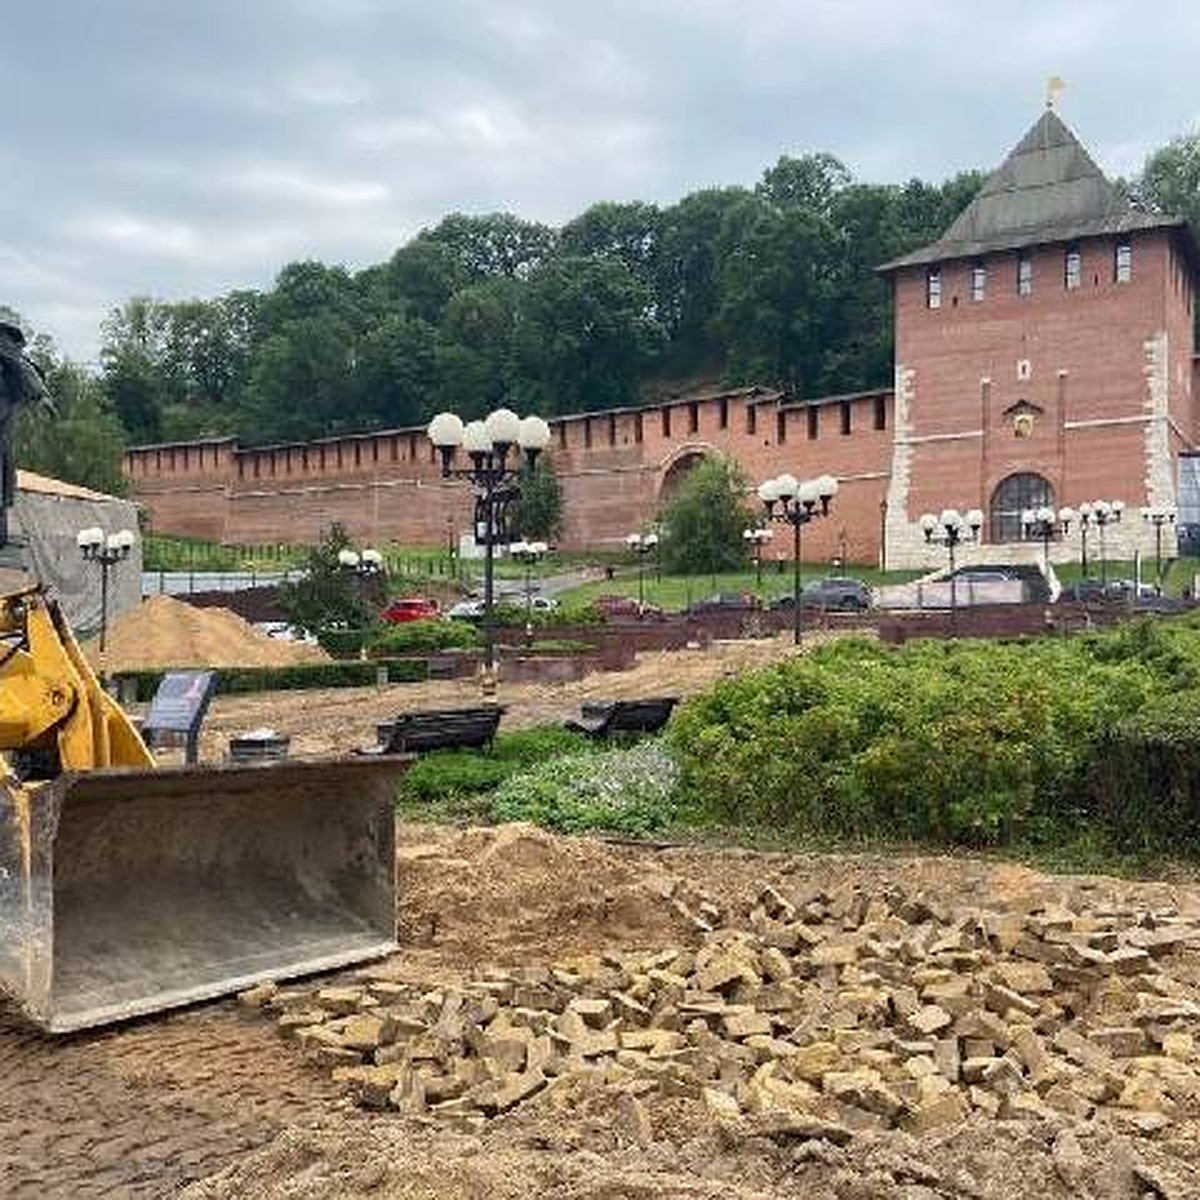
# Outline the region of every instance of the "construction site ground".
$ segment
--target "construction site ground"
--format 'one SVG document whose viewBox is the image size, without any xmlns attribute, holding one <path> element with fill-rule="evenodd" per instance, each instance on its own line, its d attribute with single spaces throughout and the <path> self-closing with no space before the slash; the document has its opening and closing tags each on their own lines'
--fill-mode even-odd
<svg viewBox="0 0 1200 1200">
<path fill-rule="evenodd" d="M 55 1040 L 33 1032 L 12 1009 L 0 1010 L 0 1196 L 304 1200 L 443 1198 L 757 1200 L 779 1196 L 827 1196 L 845 1200 L 991 1200 L 1082 1197 L 1175 1200 L 1200 1194 L 1200 1092 L 1154 1093 L 1144 1109 L 999 1113 L 968 1106 L 962 1119 L 914 1132 L 894 1127 L 766 1127 L 723 1113 L 688 1091 L 629 1091 L 606 1079 L 564 1077 L 488 1121 L 464 1127 L 421 1114 L 364 1109 L 265 1014 L 232 999 Z M 749 929 L 766 885 L 863 899 L 930 897 L 957 923 L 974 913 L 1144 913 L 1200 927 L 1200 886 L 1187 882 L 1128 882 L 1096 877 L 1047 877 L 1024 867 L 965 856 L 791 855 L 700 848 L 639 846 L 556 837 L 523 825 L 476 830 L 405 824 L 398 832 L 399 954 L 373 970 L 374 976 L 435 994 L 495 970 L 537 970 L 568 959 L 703 945 L 702 910 L 724 930 Z M 374 723 L 405 709 L 478 702 L 475 683 L 445 683 L 218 698 L 207 722 L 203 755 L 220 759 L 230 735 L 267 724 L 291 736 L 294 752 L 341 753 L 372 741 Z M 561 718 L 587 699 L 698 691 L 716 679 L 791 652 L 785 642 L 754 642 L 642 658 L 636 670 L 559 686 L 500 688 L 508 726 Z M 1151 979 L 1181 1002 L 1200 1002 L 1200 947 L 1182 942 Z"/>
</svg>

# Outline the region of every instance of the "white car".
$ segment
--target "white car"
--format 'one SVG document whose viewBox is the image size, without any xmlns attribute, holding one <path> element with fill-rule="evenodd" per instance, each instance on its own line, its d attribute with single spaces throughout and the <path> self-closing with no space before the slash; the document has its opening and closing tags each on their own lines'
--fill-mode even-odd
<svg viewBox="0 0 1200 1200">
<path fill-rule="evenodd" d="M 480 600 L 465 600 L 456 603 L 445 611 L 445 617 L 467 620 L 476 620 L 482 618 L 484 614 L 484 603 Z"/>
<path fill-rule="evenodd" d="M 553 611 L 559 608 L 559 601 L 553 597 L 549 596 L 535 595 L 530 602 L 530 606 L 533 610 L 545 612 Z"/>
</svg>

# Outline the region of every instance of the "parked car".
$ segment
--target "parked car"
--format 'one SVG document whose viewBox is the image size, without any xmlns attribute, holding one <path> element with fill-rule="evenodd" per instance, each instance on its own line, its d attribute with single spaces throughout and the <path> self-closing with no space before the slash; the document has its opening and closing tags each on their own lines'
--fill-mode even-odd
<svg viewBox="0 0 1200 1200">
<path fill-rule="evenodd" d="M 663 610 L 657 605 L 640 601 L 631 597 L 620 595 L 603 595 L 596 598 L 593 603 L 607 618 L 618 617 L 657 617 L 663 615 Z"/>
<path fill-rule="evenodd" d="M 691 604 L 689 611 L 693 613 L 748 611 L 759 609 L 761 605 L 759 598 L 751 593 L 743 592 L 739 593 L 718 593 Z"/>
<path fill-rule="evenodd" d="M 475 620 L 482 619 L 484 612 L 484 603 L 480 600 L 469 599 L 457 602 L 445 611 L 445 615 L 450 619 Z"/>
<path fill-rule="evenodd" d="M 830 577 L 809 583 L 801 591 L 801 603 L 803 607 L 820 608 L 829 611 L 865 611 L 871 607 L 870 589 L 861 580 L 845 577 Z M 772 607 L 778 610 L 791 610 L 794 606 L 794 599 L 790 594 L 779 598 Z"/>
<path fill-rule="evenodd" d="M 419 620 L 434 619 L 441 615 L 439 606 L 436 600 L 426 598 L 410 597 L 393 600 L 380 614 L 382 620 L 392 623 L 402 623 Z"/>
<path fill-rule="evenodd" d="M 534 611 L 545 612 L 551 612 L 557 610 L 560 606 L 559 601 L 552 596 L 534 595 L 531 599 L 530 606 Z"/>
<path fill-rule="evenodd" d="M 1092 578 L 1082 578 L 1062 588 L 1057 599 L 1058 603 L 1085 602 L 1093 603 L 1101 601 L 1105 598 L 1105 586 L 1100 580 Z"/>
</svg>

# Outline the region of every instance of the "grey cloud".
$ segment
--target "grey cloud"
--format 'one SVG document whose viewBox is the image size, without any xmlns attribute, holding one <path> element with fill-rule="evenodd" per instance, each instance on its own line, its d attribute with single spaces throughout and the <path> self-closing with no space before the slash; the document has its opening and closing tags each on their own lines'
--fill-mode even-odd
<svg viewBox="0 0 1200 1200">
<path fill-rule="evenodd" d="M 1016 1 L 1002 6 L 968 0 L 608 0 L 604 5 L 571 0 L 421 0 L 105 0 L 45 0 L 6 16 L 0 70 L 10 102 L 0 163 L 0 296 L 78 356 L 93 356 L 103 311 L 131 294 L 210 295 L 237 286 L 267 286 L 284 261 L 310 256 L 357 267 L 384 258 L 418 229 L 451 210 L 513 209 L 530 218 L 561 222 L 600 198 L 636 198 L 668 202 L 699 186 L 751 182 L 781 154 L 827 149 L 870 180 L 938 179 L 958 170 L 993 165 L 1036 117 L 1048 73 L 1068 79 L 1061 109 L 1110 172 L 1132 173 L 1151 149 L 1192 125 L 1198 107 L 1188 87 L 1198 24 L 1186 0 L 1164 0 L 1151 15 L 1159 30 L 1153 59 L 1134 51 L 1134 33 L 1151 14 L 1119 0 Z"/>
</svg>

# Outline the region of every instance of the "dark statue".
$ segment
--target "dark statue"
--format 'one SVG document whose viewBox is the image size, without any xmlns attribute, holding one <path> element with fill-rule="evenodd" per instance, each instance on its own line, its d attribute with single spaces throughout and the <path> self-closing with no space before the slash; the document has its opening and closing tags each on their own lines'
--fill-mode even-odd
<svg viewBox="0 0 1200 1200">
<path fill-rule="evenodd" d="M 7 542 L 7 512 L 14 502 L 16 487 L 16 470 L 13 455 L 13 431 L 16 417 L 21 405 L 33 403 L 51 404 L 41 370 L 25 353 L 25 337 L 18 326 L 0 320 L 0 547 Z"/>
</svg>

